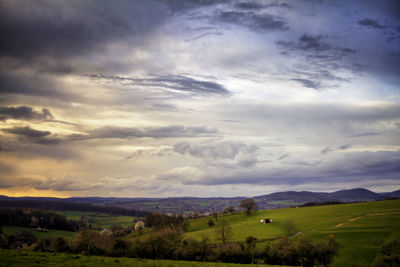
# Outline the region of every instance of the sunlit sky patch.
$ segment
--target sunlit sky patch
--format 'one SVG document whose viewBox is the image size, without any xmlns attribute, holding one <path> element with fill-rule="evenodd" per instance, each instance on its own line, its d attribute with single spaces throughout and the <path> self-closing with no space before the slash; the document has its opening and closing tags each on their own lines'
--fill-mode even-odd
<svg viewBox="0 0 400 267">
<path fill-rule="evenodd" d="M 14 1 L 0 0 L 0 194 L 16 196 L 109 196 L 132 197 L 209 196 L 251 196 L 286 190 L 331 191 L 362 186 L 380 193 L 400 189 L 400 5 L 398 1 L 239 1 L 152 0 L 134 1 Z"/>
</svg>

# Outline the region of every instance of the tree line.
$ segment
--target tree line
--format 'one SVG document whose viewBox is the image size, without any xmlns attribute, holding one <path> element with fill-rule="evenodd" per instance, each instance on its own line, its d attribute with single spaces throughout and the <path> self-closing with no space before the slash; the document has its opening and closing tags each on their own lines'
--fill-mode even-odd
<svg viewBox="0 0 400 267">
<path fill-rule="evenodd" d="M 4 209 L 0 209 L 0 225 L 8 225 L 25 227 L 38 228 L 53 229 L 69 231 L 79 231 L 81 228 L 85 228 L 87 225 L 86 221 L 80 219 L 78 220 L 74 220 L 68 219 L 63 215 L 55 212 L 42 210 L 32 209 L 26 209 L 10 208 L 6 209 L 2 208 Z"/>
<path fill-rule="evenodd" d="M 120 215 L 138 217 L 143 217 L 147 216 L 150 212 L 131 209 L 121 207 L 107 206 L 102 206 L 85 203 L 71 202 L 56 200 L 48 200 L 44 201 L 38 200 L 28 200 L 25 199 L 21 200 L 0 200 L 0 207 L 9 208 L 31 208 L 45 210 L 57 210 L 80 211 L 86 211 Z"/>
</svg>

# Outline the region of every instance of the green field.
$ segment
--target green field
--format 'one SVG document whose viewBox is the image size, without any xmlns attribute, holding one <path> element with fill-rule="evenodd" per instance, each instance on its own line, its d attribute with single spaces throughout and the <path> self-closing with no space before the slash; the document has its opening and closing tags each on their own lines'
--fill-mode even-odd
<svg viewBox="0 0 400 267">
<path fill-rule="evenodd" d="M 2 231 L 7 235 L 14 235 L 18 234 L 23 231 L 26 230 L 32 231 L 38 238 L 49 238 L 62 237 L 68 239 L 73 238 L 76 232 L 57 230 L 49 229 L 48 232 L 41 232 L 36 230 L 36 228 L 21 227 L 17 226 L 11 226 L 5 225 L 3 226 L 2 227 Z"/>
<path fill-rule="evenodd" d="M 240 213 L 223 216 L 219 215 L 215 226 L 211 227 L 207 226 L 207 221 L 212 217 L 208 217 L 192 220 L 185 236 L 200 240 L 203 235 L 208 236 L 212 242 L 218 242 L 215 237 L 215 229 L 221 220 L 227 220 L 231 225 L 233 232 L 232 241 L 244 241 L 248 235 L 256 236 L 258 248 L 263 249 L 268 242 L 272 242 L 286 234 L 285 222 L 290 221 L 296 226 L 294 233 L 301 233 L 314 241 L 321 240 L 333 235 L 340 244 L 340 257 L 335 259 L 334 266 L 350 266 L 352 262 L 363 263 L 371 263 L 377 256 L 381 247 L 386 241 L 400 237 L 400 200 L 383 201 L 310 207 L 278 209 L 257 211 L 250 216 Z M 105 265 L 111 266 L 117 259 L 119 266 L 131 265 L 138 266 L 199 266 L 200 263 L 192 263 L 173 261 L 144 261 L 135 259 L 92 257 L 85 257 L 76 255 L 60 254 L 38 254 L 29 252 L 7 251 L 0 252 L 9 260 L 7 266 L 24 266 L 23 260 L 35 262 L 39 260 L 38 266 L 56 265 L 68 261 L 68 266 L 90 266 L 95 264 L 99 266 Z M 101 221 L 101 226 L 106 228 L 112 225 L 133 225 L 133 218 L 126 216 L 110 216 L 102 214 L 83 212 L 64 212 L 68 218 L 78 219 L 83 215 Z M 73 232 L 51 230 L 47 233 L 37 232 L 33 230 L 38 237 L 53 237 L 60 236 L 68 238 L 74 236 Z M 3 226 L 4 234 L 15 234 L 28 228 L 9 226 Z M 135 234 L 127 235 L 126 239 L 142 238 L 151 233 L 151 229 L 146 229 L 140 237 Z M 12 253 L 28 253 L 16 261 L 17 265 L 8 264 L 14 260 Z M 260 219 L 270 218 L 274 221 L 270 224 L 260 224 Z M 200 266 L 235 266 L 231 264 L 216 265 L 215 262 Z M 0 264 L 5 264 L 6 260 Z"/>
<path fill-rule="evenodd" d="M 81 219 L 83 215 L 83 217 L 88 221 L 88 224 L 94 225 L 98 222 L 99 222 L 101 227 L 104 228 L 108 229 L 112 227 L 113 226 L 126 226 L 133 225 L 134 217 L 126 216 L 115 216 L 107 214 L 101 213 L 92 212 L 76 211 L 63 211 L 62 214 L 68 218 L 66 219 Z"/>
<path fill-rule="evenodd" d="M 265 210 L 259 211 L 249 217 L 243 214 L 236 214 L 225 216 L 219 216 L 218 220 L 226 219 L 231 225 L 233 232 L 233 241 L 244 241 L 247 236 L 252 235 L 258 238 L 258 247 L 263 248 L 267 242 L 285 235 L 285 221 L 291 220 L 296 227 L 298 232 L 302 232 L 305 236 L 313 240 L 320 240 L 328 237 L 333 234 L 341 245 L 340 252 L 340 257 L 335 259 L 335 266 L 349 266 L 351 262 L 368 263 L 372 262 L 379 252 L 379 249 L 384 242 L 390 239 L 400 236 L 400 200 L 392 200 L 388 201 L 383 201 L 325 206 L 279 209 L 273 210 Z M 210 217 L 192 220 L 186 236 L 200 240 L 202 235 L 206 235 L 214 242 L 216 242 L 214 230 L 215 226 L 211 228 L 207 226 L 207 221 Z M 274 222 L 270 224 L 260 224 L 260 219 L 271 218 Z"/>
<path fill-rule="evenodd" d="M 129 258 L 118 258 L 94 256 L 87 256 L 59 253 L 33 252 L 27 251 L 5 250 L 0 248 L 0 266 L 9 267 L 19 267 L 17 266 L 26 267 L 30 266 L 41 267 L 73 266 L 86 267 L 94 266 L 97 267 L 111 267 L 115 266 L 122 267 L 126 266 L 143 267 L 153 267 L 162 266 L 166 267 L 170 266 L 179 267 L 228 267 L 251 266 L 255 265 L 220 263 L 196 262 L 183 261 L 161 260 L 148 260 Z M 261 266 L 269 266 L 267 265 L 258 265 Z"/>
</svg>

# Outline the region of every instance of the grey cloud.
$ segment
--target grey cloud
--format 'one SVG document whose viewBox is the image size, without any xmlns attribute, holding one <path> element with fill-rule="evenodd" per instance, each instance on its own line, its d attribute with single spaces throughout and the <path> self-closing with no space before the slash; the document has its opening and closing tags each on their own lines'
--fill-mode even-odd
<svg viewBox="0 0 400 267">
<path fill-rule="evenodd" d="M 231 2 L 231 0 L 217 0 L 219 1 L 211 0 L 186 0 L 184 1 L 166 0 L 159 1 L 165 4 L 174 12 L 180 12 L 189 10 L 193 9 L 209 7 L 214 5 Z"/>
<path fill-rule="evenodd" d="M 230 95 L 230 91 L 229 91 L 220 84 L 212 81 L 205 80 L 199 80 L 189 77 L 182 75 L 153 75 L 148 78 L 136 78 L 117 76 L 109 76 L 101 74 L 94 74 L 86 76 L 95 79 L 101 79 L 116 82 L 127 83 L 132 85 L 166 89 L 185 93 L 186 92 L 198 94 L 203 95 Z"/>
<path fill-rule="evenodd" d="M 2 175 L 9 174 L 10 174 L 14 173 L 15 169 L 15 167 L 5 163 L 1 162 L 0 163 L 0 171 Z M 0 177 L 0 183 L 2 179 Z"/>
<path fill-rule="evenodd" d="M 164 5 L 154 1 L 119 1 L 117 5 L 105 0 L 98 1 L 34 1 L 0 1 L 0 12 L 2 40 L 0 44 L 0 50 L 3 55 L 20 58 L 30 58 L 42 56 L 51 56 L 55 58 L 73 56 L 85 54 L 100 50 L 107 44 L 116 40 L 141 34 L 142 36 L 156 27 L 168 18 L 168 10 Z"/>
<path fill-rule="evenodd" d="M 170 155 L 172 150 L 168 148 L 166 149 L 156 149 L 140 150 L 136 151 L 128 156 L 124 158 L 124 160 L 128 160 L 135 161 L 141 157 L 144 156 L 158 157 L 162 157 L 168 155 Z"/>
<path fill-rule="evenodd" d="M 366 19 L 359 20 L 357 23 L 360 25 L 371 28 L 380 29 L 384 29 L 387 27 L 385 26 L 380 24 L 376 21 L 372 19 L 368 18 L 364 18 Z"/>
<path fill-rule="evenodd" d="M 360 133 L 351 135 L 348 137 L 358 137 L 373 136 L 380 135 L 380 133 L 372 132 L 367 132 L 365 133 Z"/>
<path fill-rule="evenodd" d="M 282 160 L 288 157 L 289 157 L 289 155 L 291 154 L 287 153 L 285 154 L 284 154 L 278 157 L 277 160 Z"/>
<path fill-rule="evenodd" d="M 142 128 L 128 127 L 121 127 L 107 126 L 90 130 L 82 134 L 60 135 L 55 135 L 48 131 L 42 131 L 33 129 L 28 126 L 22 127 L 7 128 L 2 130 L 4 133 L 16 135 L 19 140 L 34 144 L 45 145 L 55 145 L 67 142 L 88 140 L 95 139 L 120 139 L 143 138 L 172 138 L 187 137 L 189 138 L 194 137 L 216 135 L 219 131 L 213 128 L 209 128 L 204 126 L 194 127 L 188 127 L 176 125 L 160 127 L 146 127 Z"/>
<path fill-rule="evenodd" d="M 263 4 L 256 2 L 241 2 L 234 5 L 238 8 L 248 10 L 259 10 L 265 8 L 292 8 L 292 6 L 286 3 L 273 2 L 268 4 Z"/>
<path fill-rule="evenodd" d="M 0 107 L 0 120 L 16 119 L 17 120 L 49 120 L 53 118 L 53 117 L 49 110 L 44 108 L 43 108 L 41 112 L 37 111 L 34 111 L 31 107 L 25 106 L 20 106 L 16 107 Z"/>
<path fill-rule="evenodd" d="M 373 106 L 374 107 L 367 106 L 336 104 L 295 104 L 289 105 L 267 104 L 252 105 L 248 106 L 244 104 L 238 105 L 233 105 L 230 110 L 224 110 L 227 116 L 240 120 L 244 116 L 248 116 L 261 119 L 265 121 L 273 120 L 278 122 L 283 121 L 286 125 L 302 123 L 306 125 L 313 124 L 326 125 L 330 123 L 338 125 L 342 122 L 348 122 L 360 124 L 365 123 L 369 124 L 381 121 L 388 121 L 393 120 L 397 121 L 400 117 L 400 104 L 392 104 Z M 353 136 L 374 135 L 380 134 L 376 132 L 365 132 L 363 133 L 355 132 Z"/>
<path fill-rule="evenodd" d="M 52 136 L 52 133 L 49 131 L 42 131 L 33 129 L 28 126 L 24 127 L 20 127 L 8 128 L 1 130 L 5 133 L 12 134 L 17 136 L 19 141 L 22 141 L 33 144 L 50 145 L 55 145 L 59 144 L 64 140 L 59 138 Z"/>
<path fill-rule="evenodd" d="M 336 136 L 339 138 L 347 137 L 352 138 L 371 135 L 377 135 L 380 133 L 389 137 L 398 132 L 392 132 L 393 124 L 387 124 L 397 122 L 400 118 L 400 105 L 396 104 L 370 106 L 366 106 L 338 104 L 276 104 L 257 104 L 247 105 L 247 102 L 242 104 L 232 105 L 228 109 L 224 108 L 217 109 L 225 119 L 233 118 L 237 120 L 246 120 L 246 129 L 252 129 L 259 132 L 266 132 L 271 135 L 275 134 L 279 135 L 284 132 L 286 136 L 300 137 L 318 134 L 320 139 L 329 141 L 331 137 Z M 375 132 L 378 128 L 380 132 Z M 379 139 L 385 142 L 385 139 Z"/>
<path fill-rule="evenodd" d="M 2 130 L 3 132 L 17 135 L 20 135 L 31 138 L 36 138 L 43 137 L 51 135 L 51 132 L 47 131 L 41 131 L 33 129 L 32 129 L 28 126 L 24 127 L 16 127 L 8 129 L 4 129 Z"/>
<path fill-rule="evenodd" d="M 318 82 L 306 79 L 294 78 L 295 79 L 290 79 L 299 83 L 305 87 L 314 89 L 318 90 L 320 87 L 320 83 Z"/>
<path fill-rule="evenodd" d="M 310 35 L 305 33 L 299 37 L 297 41 L 278 41 L 276 43 L 281 50 L 284 56 L 298 56 L 298 63 L 295 69 L 289 69 L 287 75 L 293 77 L 291 80 L 295 81 L 308 88 L 316 89 L 320 89 L 327 86 L 332 86 L 332 82 L 343 82 L 348 81 L 348 78 L 344 77 L 340 74 L 340 70 L 346 70 L 355 73 L 360 70 L 360 66 L 357 64 L 351 61 L 350 56 L 355 54 L 355 50 L 350 48 L 332 45 L 323 40 L 328 38 L 328 36 L 316 35 Z"/>
<path fill-rule="evenodd" d="M 251 158 L 246 158 L 242 159 L 237 162 L 237 165 L 241 167 L 251 167 L 255 165 L 255 164 L 259 162 L 257 158 L 253 157 L 249 157 Z"/>
<path fill-rule="evenodd" d="M 146 137 L 155 138 L 163 138 L 186 137 L 192 137 L 206 135 L 214 135 L 218 133 L 218 130 L 205 127 L 206 126 L 198 127 L 188 127 L 180 126 L 174 125 L 176 126 L 154 127 L 137 128 L 133 127 L 129 128 L 117 127 L 112 127 L 112 126 L 95 129 L 90 131 L 88 135 L 81 135 L 74 137 L 77 139 L 109 138 L 117 138 L 121 139 L 130 138 L 142 138 Z"/>
<path fill-rule="evenodd" d="M 339 150 L 346 150 L 352 147 L 350 146 L 352 145 L 347 144 L 345 145 L 343 145 L 332 148 L 333 147 L 327 147 L 321 150 L 320 152 L 321 154 L 325 154 Z"/>
<path fill-rule="evenodd" d="M 340 150 L 346 150 L 352 147 L 351 146 L 350 144 L 345 144 L 347 145 L 343 145 L 336 147 Z"/>
<path fill-rule="evenodd" d="M 250 30 L 258 32 L 275 31 L 285 31 L 289 29 L 288 25 L 283 19 L 283 18 L 268 14 L 264 13 L 263 14 L 259 14 L 251 12 L 228 11 L 224 12 L 220 12 L 216 18 L 217 21 L 225 23 L 229 23 L 248 28 Z"/>
<path fill-rule="evenodd" d="M 81 95 L 78 96 L 62 89 L 62 85 L 58 84 L 52 79 L 47 76 L 43 75 L 35 75 L 15 73 L 10 71 L 0 70 L 0 96 L 6 100 L 10 98 L 10 96 L 16 95 L 21 96 L 33 96 L 39 98 L 48 98 L 53 100 L 51 101 L 71 101 L 79 99 L 82 100 L 85 98 Z"/>
<path fill-rule="evenodd" d="M 0 188 L 9 188 L 17 186 L 27 187 L 31 187 L 40 190 L 46 190 L 50 189 L 58 191 L 79 191 L 86 190 L 92 188 L 96 188 L 96 185 L 90 185 L 83 180 L 76 177 L 68 176 L 61 178 L 57 179 L 51 178 L 39 179 L 31 177 L 20 177 L 12 177 L 0 179 Z"/>
<path fill-rule="evenodd" d="M 214 35 L 219 36 L 223 35 L 223 33 L 218 31 L 216 32 L 209 32 L 203 33 L 192 38 L 186 39 L 185 42 L 189 42 L 197 40 L 202 38 L 208 36 Z"/>
<path fill-rule="evenodd" d="M 173 150 L 178 153 L 183 154 L 188 154 L 192 156 L 197 157 L 208 159 L 212 158 L 213 159 L 219 159 L 217 158 L 226 159 L 233 159 L 241 152 L 248 154 L 255 152 L 259 148 L 254 145 L 249 146 L 242 143 L 236 142 L 226 141 L 212 144 L 208 144 L 192 145 L 188 143 L 184 142 L 175 144 Z"/>
<path fill-rule="evenodd" d="M 266 166 L 252 169 L 251 171 L 243 170 L 239 172 L 215 173 L 208 173 L 200 177 L 193 178 L 183 177 L 174 177 L 180 179 L 181 183 L 188 185 L 200 184 L 205 185 L 236 184 L 250 184 L 273 185 L 291 185 L 312 184 L 316 185 L 328 182 L 341 183 L 346 183 L 350 182 L 355 184 L 370 180 L 379 181 L 380 179 L 385 180 L 397 180 L 400 173 L 400 151 L 380 151 L 376 152 L 358 152 L 348 153 L 343 156 L 334 158 L 330 161 L 309 165 L 292 167 L 276 168 Z"/>
</svg>

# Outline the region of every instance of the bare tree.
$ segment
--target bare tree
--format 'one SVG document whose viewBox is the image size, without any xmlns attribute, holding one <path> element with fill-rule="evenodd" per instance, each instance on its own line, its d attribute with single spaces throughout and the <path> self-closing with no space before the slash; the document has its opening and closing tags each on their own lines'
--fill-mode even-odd
<svg viewBox="0 0 400 267">
<path fill-rule="evenodd" d="M 230 241 L 232 237 L 233 233 L 232 234 L 232 229 L 228 221 L 226 220 L 221 220 L 218 227 L 215 229 L 216 239 L 222 241 L 223 245 L 224 244 Z"/>
<path fill-rule="evenodd" d="M 244 209 L 246 213 L 248 216 L 252 214 L 251 213 L 252 211 L 256 211 L 258 208 L 258 207 L 254 199 L 250 198 L 242 200 L 240 204 L 240 208 Z"/>
</svg>

